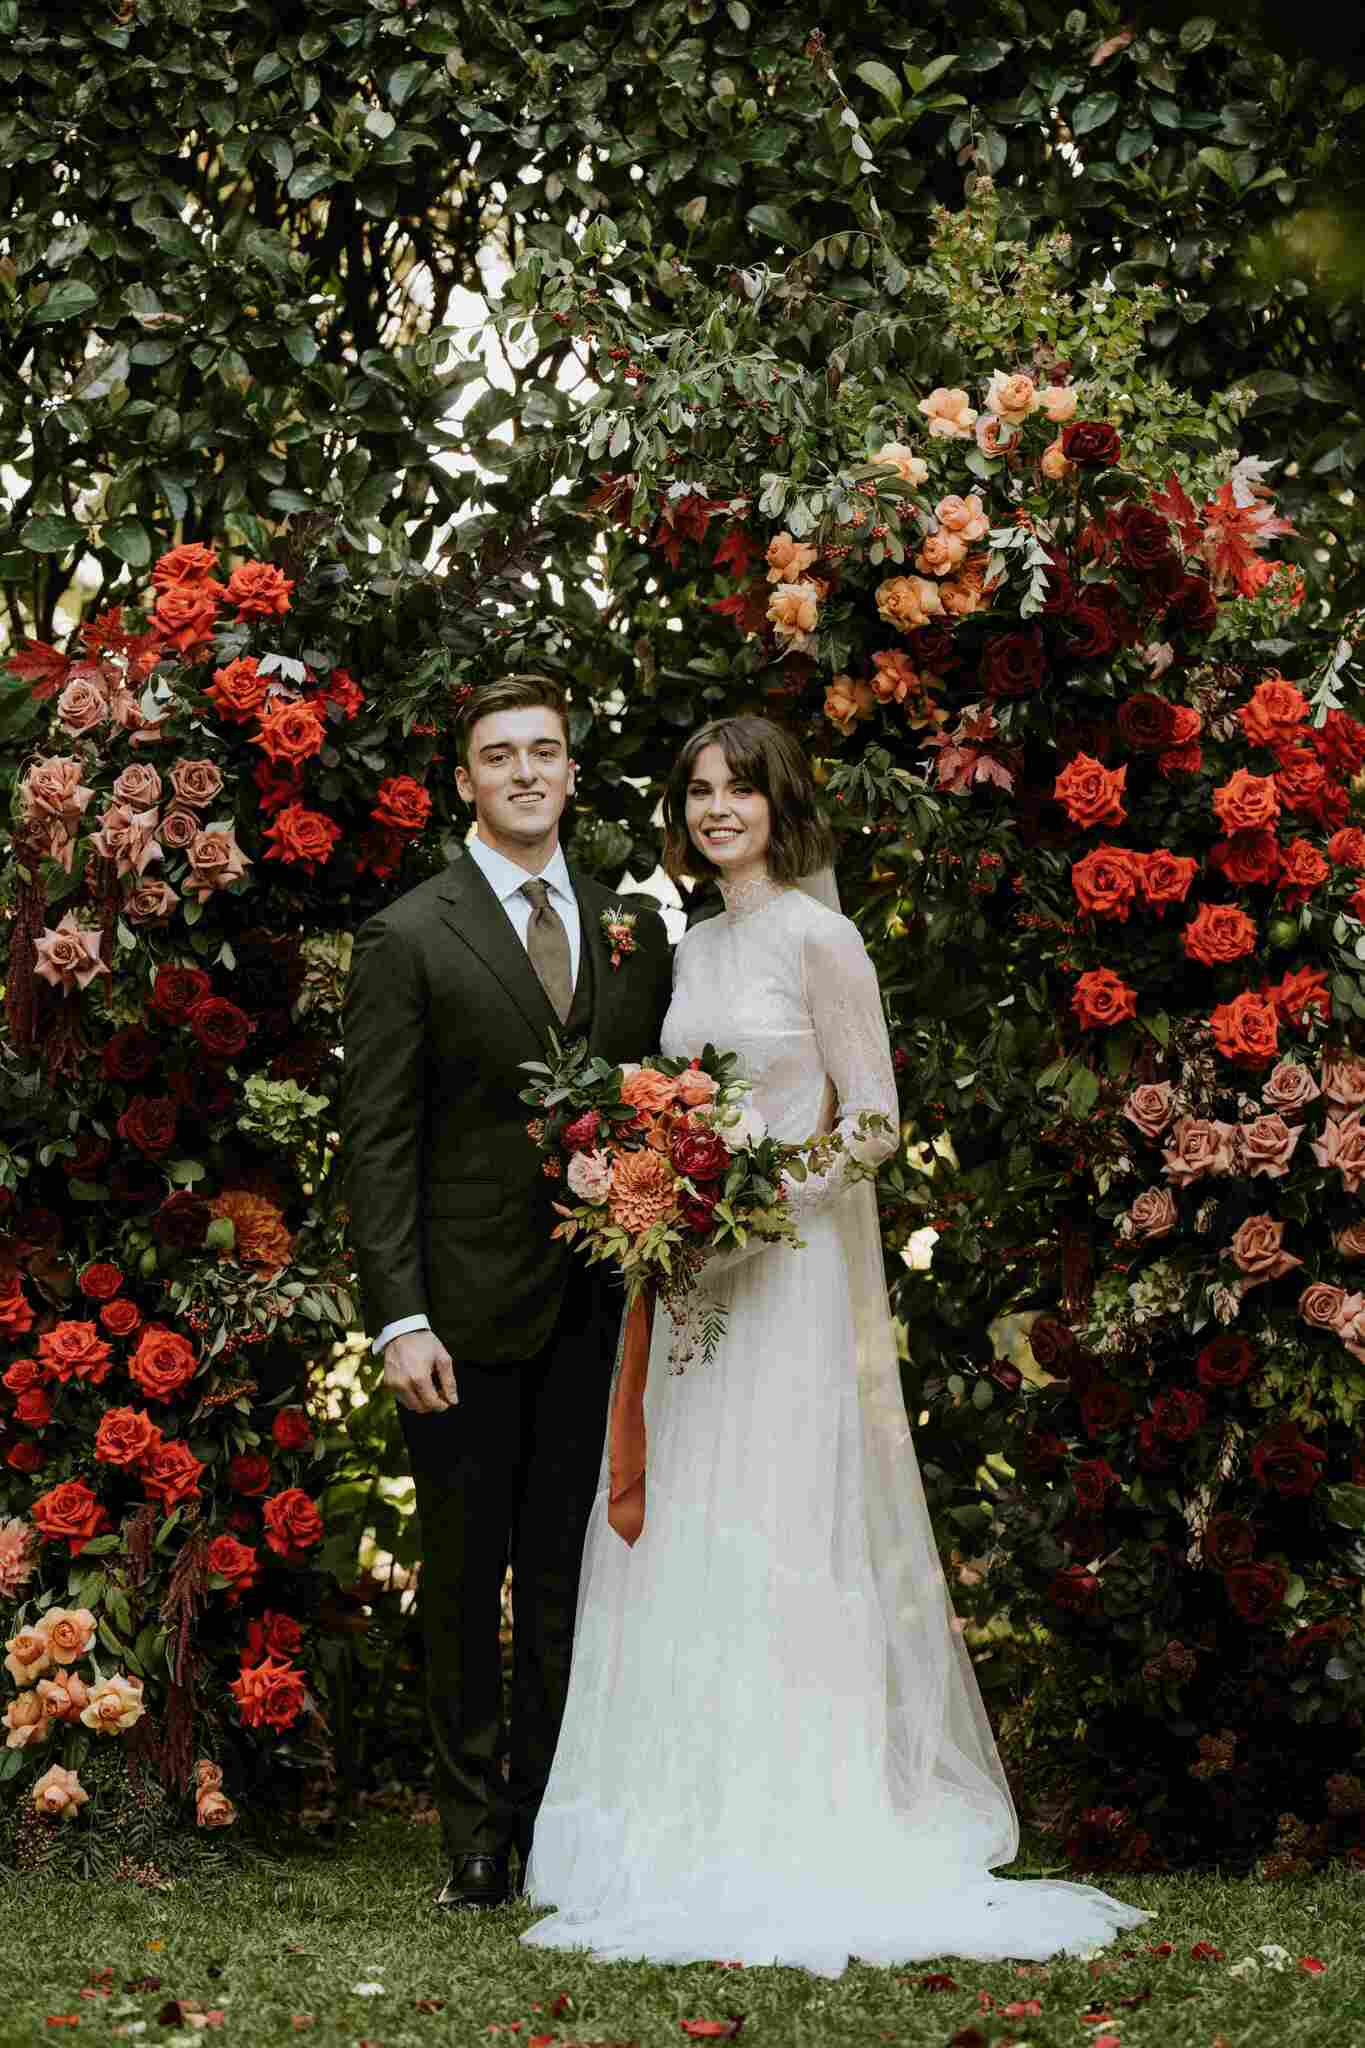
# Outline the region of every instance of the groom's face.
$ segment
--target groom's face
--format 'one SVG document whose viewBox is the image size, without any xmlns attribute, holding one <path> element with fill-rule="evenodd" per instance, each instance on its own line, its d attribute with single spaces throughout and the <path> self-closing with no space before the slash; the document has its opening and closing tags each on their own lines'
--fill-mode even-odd
<svg viewBox="0 0 1365 2048">
<path fill-rule="evenodd" d="M 514 859 L 542 855 L 547 858 L 557 845 L 559 820 L 574 786 L 574 765 L 570 759 L 563 721 L 551 707 L 528 707 L 495 712 L 477 721 L 469 734 L 468 761 L 455 771 L 460 795 L 473 806 L 481 839 Z"/>
</svg>

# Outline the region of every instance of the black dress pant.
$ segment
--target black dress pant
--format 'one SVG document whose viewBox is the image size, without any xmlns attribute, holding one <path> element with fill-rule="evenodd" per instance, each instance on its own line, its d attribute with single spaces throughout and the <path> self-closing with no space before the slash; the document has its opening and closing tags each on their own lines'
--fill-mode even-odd
<svg viewBox="0 0 1365 2048">
<path fill-rule="evenodd" d="M 481 1365 L 454 1357 L 459 1404 L 433 1415 L 398 1408 L 415 1485 L 422 1546 L 420 1598 L 437 1800 L 447 1854 L 502 1854 L 515 1844 L 524 1861 L 558 1737 L 567 1690 L 582 1549 L 600 1467 L 612 1366 L 620 1316 L 620 1297 L 575 1258 L 556 1325 L 543 1349 L 520 1363 Z M 501 1590 L 509 1562 L 513 1572 L 513 1675 L 510 1730 L 504 1731 L 500 1636 Z M 510 1753 L 510 1777 L 504 1778 L 500 1760 Z"/>
</svg>

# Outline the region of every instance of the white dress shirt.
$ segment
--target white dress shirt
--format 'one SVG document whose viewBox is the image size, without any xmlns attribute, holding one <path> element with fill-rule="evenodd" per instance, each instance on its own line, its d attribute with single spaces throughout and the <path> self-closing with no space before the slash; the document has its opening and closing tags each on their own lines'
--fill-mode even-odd
<svg viewBox="0 0 1365 2048">
<path fill-rule="evenodd" d="M 528 880 L 541 879 L 548 885 L 548 899 L 565 926 L 570 952 L 571 975 L 576 986 L 581 950 L 581 923 L 579 909 L 562 847 L 557 847 L 553 856 L 537 878 L 482 840 L 475 832 L 466 843 L 466 854 L 475 862 L 493 890 L 521 942 L 526 946 L 533 905 L 521 891 Z M 426 1314 L 415 1314 L 387 1324 L 372 1342 L 371 1350 L 379 1355 L 391 1339 L 411 1331 L 431 1328 Z"/>
</svg>

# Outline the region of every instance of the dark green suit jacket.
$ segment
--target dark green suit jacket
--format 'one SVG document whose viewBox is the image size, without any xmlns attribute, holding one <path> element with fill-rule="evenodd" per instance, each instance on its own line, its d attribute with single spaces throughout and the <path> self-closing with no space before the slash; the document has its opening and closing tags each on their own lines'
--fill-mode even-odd
<svg viewBox="0 0 1365 2048">
<path fill-rule="evenodd" d="M 456 1362 L 510 1363 L 530 1357 L 547 1340 L 558 1312 L 572 1253 L 551 1238 L 557 1184 L 547 1180 L 525 1126 L 533 1113 L 518 1097 L 529 1079 L 518 1063 L 544 1057 L 549 1033 L 559 1025 L 517 933 L 475 861 L 463 857 L 365 923 L 356 937 L 344 1011 L 343 1170 L 366 1324 L 372 1335 L 399 1318 L 424 1312 Z M 668 940 L 658 911 L 634 897 L 636 950 L 612 968 L 600 913 L 623 900 L 569 864 L 583 933 L 574 1005 L 561 1038 L 586 1037 L 593 1049 L 616 1064 L 657 1052 L 672 980 Z"/>
</svg>

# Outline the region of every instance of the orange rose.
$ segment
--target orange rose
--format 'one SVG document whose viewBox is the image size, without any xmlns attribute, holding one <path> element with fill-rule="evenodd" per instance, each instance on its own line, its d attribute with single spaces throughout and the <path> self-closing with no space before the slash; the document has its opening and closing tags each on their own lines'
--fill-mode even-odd
<svg viewBox="0 0 1365 2048">
<path fill-rule="evenodd" d="M 162 1441 L 145 1456 L 140 1467 L 144 1493 L 147 1498 L 158 1500 L 166 1513 L 185 1500 L 199 1498 L 199 1479 L 205 1468 L 182 1439 Z"/>
<path fill-rule="evenodd" d="M 1122 981 L 1111 969 L 1099 968 L 1081 975 L 1072 994 L 1072 1007 L 1083 1028 L 1109 1028 L 1136 1015 L 1136 991 Z"/>
<path fill-rule="evenodd" d="M 1280 869 L 1276 884 L 1276 893 L 1285 897 L 1291 906 L 1301 906 L 1330 873 L 1329 863 L 1310 841 L 1300 838 L 1281 847 Z"/>
<path fill-rule="evenodd" d="M 877 699 L 868 683 L 860 680 L 856 681 L 846 673 L 835 676 L 827 689 L 823 708 L 825 717 L 845 736 L 850 735 L 859 721 L 871 718 L 875 711 Z"/>
<path fill-rule="evenodd" d="M 1127 817 L 1122 802 L 1126 780 L 1126 765 L 1114 770 L 1105 769 L 1100 762 L 1081 752 L 1071 760 L 1056 779 L 1054 797 L 1064 805 L 1073 823 L 1085 828 L 1105 823 L 1120 824 Z"/>
<path fill-rule="evenodd" d="M 226 1578 L 228 1592 L 234 1599 L 255 1584 L 258 1571 L 258 1554 L 255 1547 L 241 1542 L 230 1534 L 221 1534 L 209 1544 L 205 1559 L 209 1572 Z"/>
<path fill-rule="evenodd" d="M 280 1556 L 313 1547 L 322 1541 L 324 1529 L 321 1515 L 314 1501 L 300 1488 L 293 1487 L 267 1498 L 262 1509 L 269 1547 Z"/>
<path fill-rule="evenodd" d="M 35 1501 L 29 1511 L 30 1517 L 44 1538 L 51 1540 L 66 1540 L 72 1557 L 79 1556 L 86 1543 L 112 1526 L 109 1516 L 83 1480 L 71 1479 L 60 1483 Z"/>
<path fill-rule="evenodd" d="M 788 532 L 783 530 L 774 537 L 766 552 L 767 580 L 772 583 L 800 583 L 818 559 L 818 549 L 808 544 L 799 542 Z"/>
<path fill-rule="evenodd" d="M 1238 718 L 1247 737 L 1254 744 L 1274 748 L 1292 739 L 1296 728 L 1308 716 L 1308 702 L 1296 687 L 1279 675 L 1262 680 L 1256 687 L 1247 703 L 1239 709 Z"/>
<path fill-rule="evenodd" d="M 5 1706 L 3 1722 L 6 1731 L 5 1744 L 8 1749 L 19 1749 L 37 1745 L 46 1740 L 50 1732 L 50 1720 L 44 1710 L 43 1702 L 36 1690 L 30 1689 L 22 1692 Z"/>
<path fill-rule="evenodd" d="M 45 1818 L 71 1819 L 91 1795 L 81 1786 L 77 1773 L 55 1764 L 32 1785 L 30 1796 L 34 1809 Z"/>
<path fill-rule="evenodd" d="M 316 756 L 325 744 L 326 734 L 324 722 L 309 704 L 286 701 L 260 713 L 259 729 L 250 738 L 271 761 L 296 764 Z"/>
<path fill-rule="evenodd" d="M 1274 778 L 1282 805 L 1287 809 L 1297 811 L 1310 811 L 1317 805 L 1329 781 L 1327 770 L 1315 754 L 1300 749 L 1281 755 L 1281 765 Z"/>
<path fill-rule="evenodd" d="M 641 1066 L 625 1072 L 621 1087 L 621 1099 L 644 1115 L 656 1115 L 675 1106 L 678 1100 L 678 1085 L 676 1080 L 657 1069 Z"/>
<path fill-rule="evenodd" d="M 884 622 L 905 632 L 916 630 L 942 614 L 943 602 L 938 585 L 925 577 L 900 575 L 883 581 L 875 591 L 878 613 Z"/>
<path fill-rule="evenodd" d="M 1258 931 L 1253 920 L 1237 906 L 1202 904 L 1182 935 L 1184 948 L 1189 957 L 1209 967 L 1229 963 L 1255 951 Z"/>
<path fill-rule="evenodd" d="M 1332 834 L 1327 843 L 1326 850 L 1328 856 L 1334 864 L 1358 870 L 1365 869 L 1365 831 L 1358 827 L 1345 827 Z"/>
<path fill-rule="evenodd" d="M 341 836 L 341 829 L 330 818 L 294 801 L 285 805 L 278 813 L 264 836 L 269 843 L 265 858 L 303 867 L 307 873 L 314 874 L 328 859 Z"/>
<path fill-rule="evenodd" d="M 926 416 L 931 437 L 940 438 L 971 439 L 978 413 L 969 406 L 967 392 L 958 388 L 937 387 L 918 403 L 918 409 Z"/>
<path fill-rule="evenodd" d="M 955 571 L 964 560 L 967 552 L 967 542 L 957 535 L 943 530 L 927 536 L 915 558 L 915 567 L 924 576 L 943 577 Z"/>
<path fill-rule="evenodd" d="M 259 674 L 258 663 L 254 657 L 241 657 L 214 671 L 212 683 L 205 694 L 214 705 L 220 717 L 232 723 L 246 723 L 258 713 L 265 702 L 269 691 L 269 680 Z"/>
<path fill-rule="evenodd" d="M 238 1678 L 230 1683 L 229 1689 L 237 1700 L 241 1720 L 246 1726 L 284 1729 L 291 1725 L 305 1706 L 306 1688 L 303 1675 L 289 1663 L 267 1657 L 260 1664 L 243 1668 Z"/>
<path fill-rule="evenodd" d="M 223 595 L 223 586 L 212 578 L 172 584 L 160 593 L 153 615 L 153 628 L 159 636 L 183 654 L 188 654 L 207 644 L 210 640 Z"/>
<path fill-rule="evenodd" d="M 1139 884 L 1139 864 L 1130 850 L 1106 844 L 1096 848 L 1072 866 L 1071 875 L 1073 890 L 1082 910 L 1090 915 L 1115 918 L 1126 922 Z"/>
<path fill-rule="evenodd" d="M 271 564 L 253 562 L 242 565 L 233 571 L 226 590 L 227 602 L 235 606 L 240 617 L 267 618 L 284 615 L 290 608 L 290 595 L 295 584 Z"/>
<path fill-rule="evenodd" d="M 989 606 L 991 591 L 996 587 L 994 582 L 987 584 L 988 555 L 979 553 L 970 556 L 956 575 L 944 579 L 936 588 L 942 609 L 953 617 L 969 617 Z"/>
<path fill-rule="evenodd" d="M 80 1722 L 97 1734 L 113 1737 L 125 1732 L 139 1720 L 145 1711 L 142 1679 L 124 1674 L 114 1674 L 90 1688 L 88 1698 L 80 1714 Z"/>
<path fill-rule="evenodd" d="M 96 1638 L 97 1626 L 94 1614 L 84 1607 L 74 1610 L 52 1608 L 43 1616 L 43 1625 L 53 1663 L 67 1666 L 89 1654 Z"/>
<path fill-rule="evenodd" d="M 186 543 L 174 547 L 157 560 L 152 569 L 152 584 L 160 591 L 182 583 L 197 583 L 213 577 L 219 565 L 216 551 L 210 547 L 195 543 Z"/>
<path fill-rule="evenodd" d="M 128 1366 L 129 1376 L 148 1398 L 168 1402 L 198 1371 L 198 1360 L 190 1342 L 179 1333 L 153 1322 L 145 1328 Z"/>
<path fill-rule="evenodd" d="M 1270 826 L 1280 813 L 1280 800 L 1273 777 L 1258 777 L 1243 769 L 1237 769 L 1223 786 L 1214 792 L 1213 805 L 1225 832 L 1254 831 Z"/>
<path fill-rule="evenodd" d="M 934 509 L 940 527 L 968 542 L 983 540 L 989 531 L 989 522 L 979 496 L 974 493 L 965 497 L 950 493 L 938 501 Z"/>
<path fill-rule="evenodd" d="M 1239 1066 L 1256 1067 L 1269 1064 L 1277 1055 L 1279 1044 L 1279 1018 L 1274 1001 L 1248 990 L 1214 1009 L 1210 1022 L 1219 1051 L 1228 1059 Z"/>
<path fill-rule="evenodd" d="M 94 1454 L 97 1460 L 124 1467 L 134 1466 L 161 1443 L 161 1431 L 145 1411 L 128 1407 L 116 1407 L 106 1410 L 99 1423 L 94 1442 Z"/>
<path fill-rule="evenodd" d="M 1177 856 L 1164 848 L 1139 856 L 1139 879 L 1145 902 L 1161 916 L 1168 905 L 1185 901 L 1190 887 L 1198 872 L 1198 862 L 1189 856 Z"/>
<path fill-rule="evenodd" d="M 93 1385 L 102 1385 L 112 1367 L 112 1348 L 101 1338 L 94 1321 L 62 1321 L 40 1338 L 38 1349 L 39 1359 L 54 1378 L 64 1383 L 73 1379 Z"/>
<path fill-rule="evenodd" d="M 415 778 L 405 775 L 390 777 L 380 784 L 370 816 L 374 823 L 384 830 L 401 834 L 415 834 L 424 829 L 432 810 L 432 800 L 429 794 Z"/>
</svg>

